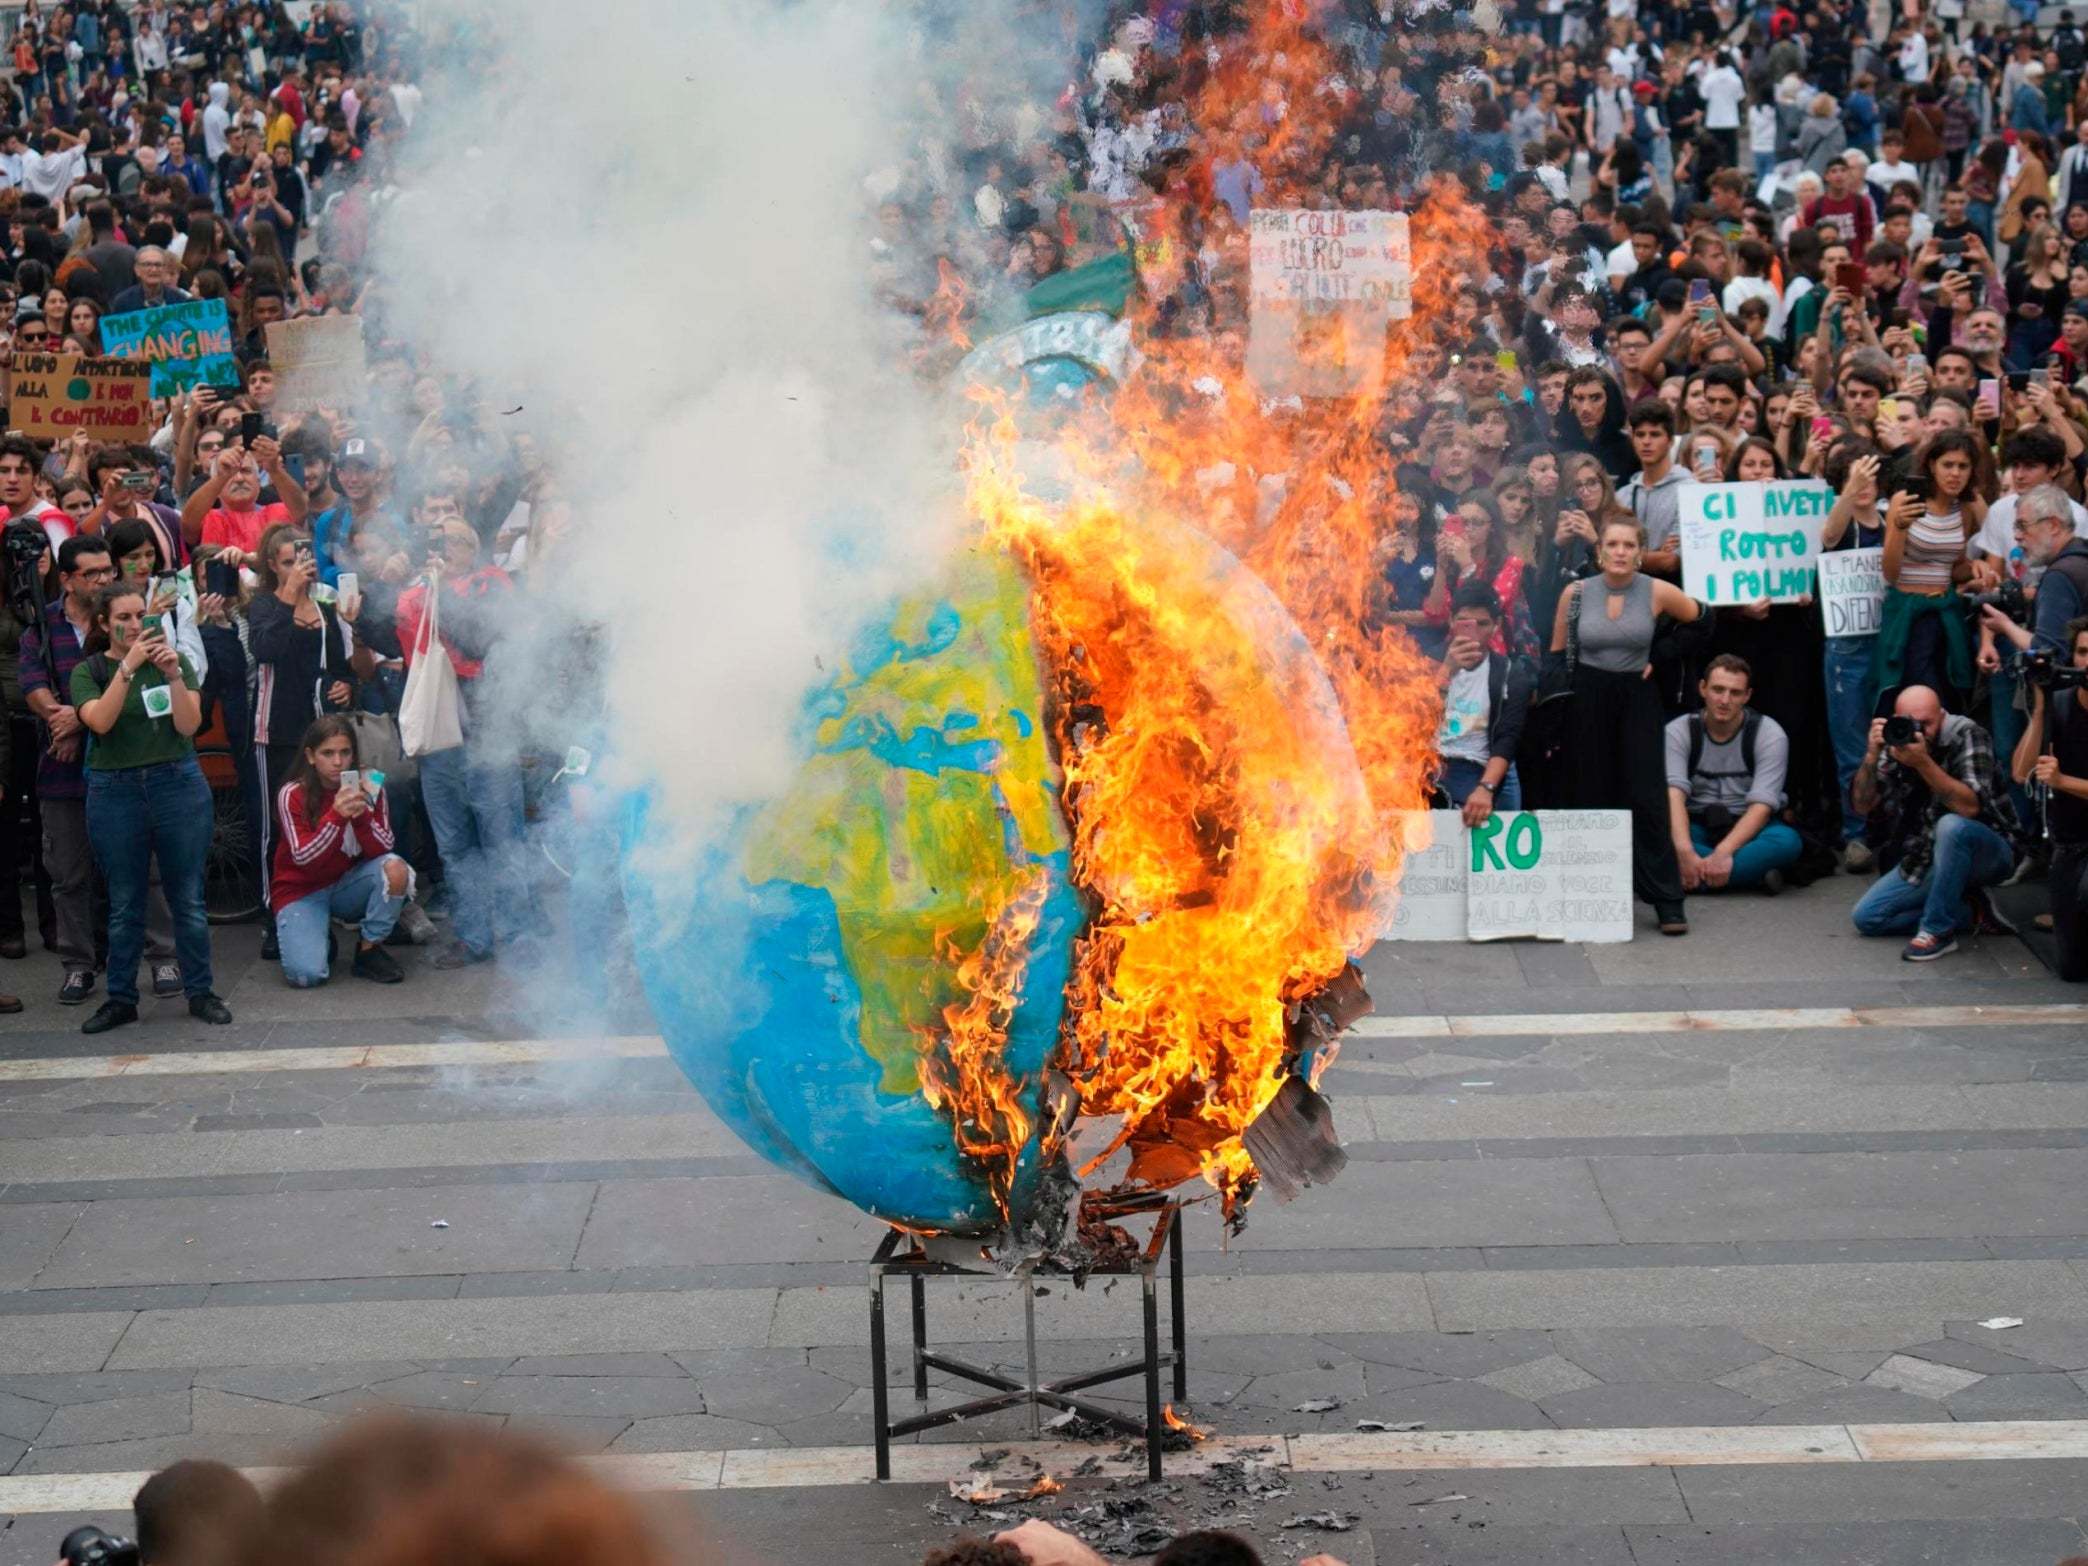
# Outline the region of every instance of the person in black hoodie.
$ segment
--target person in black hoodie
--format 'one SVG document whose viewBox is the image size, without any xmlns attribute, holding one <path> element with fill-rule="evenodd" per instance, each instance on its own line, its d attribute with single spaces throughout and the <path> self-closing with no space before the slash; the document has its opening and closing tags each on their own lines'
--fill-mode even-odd
<svg viewBox="0 0 2088 1566">
<path fill-rule="evenodd" d="M 1625 412 L 1622 391 L 1607 373 L 1596 366 L 1580 366 L 1568 374 L 1564 404 L 1554 419 L 1553 440 L 1561 452 L 1586 452 L 1596 457 L 1614 481 L 1636 470 L 1637 464 L 1624 425 Z"/>
</svg>

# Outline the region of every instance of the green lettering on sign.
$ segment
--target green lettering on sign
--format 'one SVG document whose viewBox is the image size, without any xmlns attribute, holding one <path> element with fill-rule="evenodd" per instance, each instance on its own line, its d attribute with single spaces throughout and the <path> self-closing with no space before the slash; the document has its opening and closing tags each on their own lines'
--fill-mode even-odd
<svg viewBox="0 0 2088 1566">
<path fill-rule="evenodd" d="M 1506 848 L 1508 861 L 1516 870 L 1529 870 L 1537 864 L 1542 852 L 1542 831 L 1538 816 L 1533 812 L 1522 812 L 1517 815 L 1508 830 Z"/>
</svg>

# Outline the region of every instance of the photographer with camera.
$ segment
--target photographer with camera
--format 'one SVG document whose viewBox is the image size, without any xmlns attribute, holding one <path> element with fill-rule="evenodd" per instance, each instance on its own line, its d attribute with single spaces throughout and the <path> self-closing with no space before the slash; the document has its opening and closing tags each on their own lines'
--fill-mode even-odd
<svg viewBox="0 0 2088 1566">
<path fill-rule="evenodd" d="M 219 1461 L 190 1459 L 175 1463 L 146 1479 L 132 1501 L 136 1538 L 128 1541 L 90 1524 L 71 1530 L 61 1543 L 59 1566 L 234 1566 L 248 1537 L 261 1521 L 265 1504 L 254 1484 L 237 1470 Z"/>
<path fill-rule="evenodd" d="M 2064 628 L 2069 653 L 2065 665 L 2046 663 L 2031 671 L 2029 721 L 2011 760 L 2015 780 L 2044 790 L 2044 824 L 2052 855 L 2048 883 L 2060 978 L 2074 983 L 2088 978 L 2088 715 L 2082 711 L 2081 692 L 2088 687 L 2088 617 L 2078 617 Z"/>
<path fill-rule="evenodd" d="M 1983 602 L 1980 609 L 1981 628 L 2008 642 L 2017 653 L 2048 661 L 2063 660 L 2069 655 L 2067 628 L 2088 610 L 2088 542 L 2075 535 L 2071 501 L 2057 486 L 2046 485 L 2019 498 L 2014 524 L 2014 536 L 2028 570 L 2039 571 L 2027 625 L 2009 614 L 2001 603 Z"/>
<path fill-rule="evenodd" d="M 1850 790 L 1856 809 L 1885 821 L 1885 841 L 1877 846 L 1886 870 L 1855 906 L 1852 917 L 1858 932 L 1871 936 L 1912 934 L 1901 956 L 1907 962 L 1931 961 L 1956 951 L 1959 930 L 2010 933 L 2014 928 L 1995 911 L 1985 889 L 2003 882 L 2014 867 L 2017 823 L 1986 731 L 1969 717 L 1947 713 L 1933 688 L 1909 685 L 1897 694 L 1892 717 L 1873 720 L 1865 757 Z"/>
</svg>

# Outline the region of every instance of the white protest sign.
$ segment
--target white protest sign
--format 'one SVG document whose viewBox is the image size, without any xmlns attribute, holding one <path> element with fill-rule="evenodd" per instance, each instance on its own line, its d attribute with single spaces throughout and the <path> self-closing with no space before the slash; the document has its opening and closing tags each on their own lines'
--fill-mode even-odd
<svg viewBox="0 0 2088 1566">
<path fill-rule="evenodd" d="M 1257 386 L 1270 395 L 1342 395 L 1364 387 L 1381 366 L 1387 322 L 1411 315 L 1411 251 L 1408 219 L 1402 212 L 1285 209 L 1252 211 L 1250 227 L 1250 326 L 1247 364 Z"/>
<path fill-rule="evenodd" d="M 1878 634 L 1885 586 L 1882 569 L 1883 548 L 1863 549 L 1822 553 L 1818 559 L 1819 590 L 1826 635 L 1831 638 L 1863 637 Z"/>
<path fill-rule="evenodd" d="M 1414 941 L 1463 941 L 1466 937 L 1468 877 L 1464 828 L 1458 811 L 1413 811 L 1400 813 L 1399 826 L 1404 854 L 1391 925 L 1383 938 Z"/>
<path fill-rule="evenodd" d="M 1796 601 L 1812 593 L 1823 523 L 1834 502 L 1831 488 L 1813 480 L 1684 485 L 1678 503 L 1684 591 L 1712 606 L 1742 605 L 1765 599 L 1778 602 Z"/>
<path fill-rule="evenodd" d="M 1428 941 L 1522 938 L 1599 943 L 1629 942 L 1633 933 L 1630 815 L 1625 811 L 1498 812 L 1476 830 L 1466 830 L 1457 811 L 1434 811 L 1425 816 L 1433 837 L 1429 848 L 1410 854 L 1402 873 L 1397 902 L 1385 940 Z"/>
</svg>

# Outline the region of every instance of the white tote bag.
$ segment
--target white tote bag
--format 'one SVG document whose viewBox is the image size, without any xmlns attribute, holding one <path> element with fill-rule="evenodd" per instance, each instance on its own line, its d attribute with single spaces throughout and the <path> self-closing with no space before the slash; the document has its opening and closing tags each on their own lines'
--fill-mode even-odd
<svg viewBox="0 0 2088 1566">
<path fill-rule="evenodd" d="M 431 573 L 426 596 L 426 610 L 401 700 L 398 718 L 403 748 L 408 756 L 421 757 L 462 746 L 459 682 L 447 650 L 440 641 L 439 612 L 441 581 L 439 574 Z"/>
</svg>

